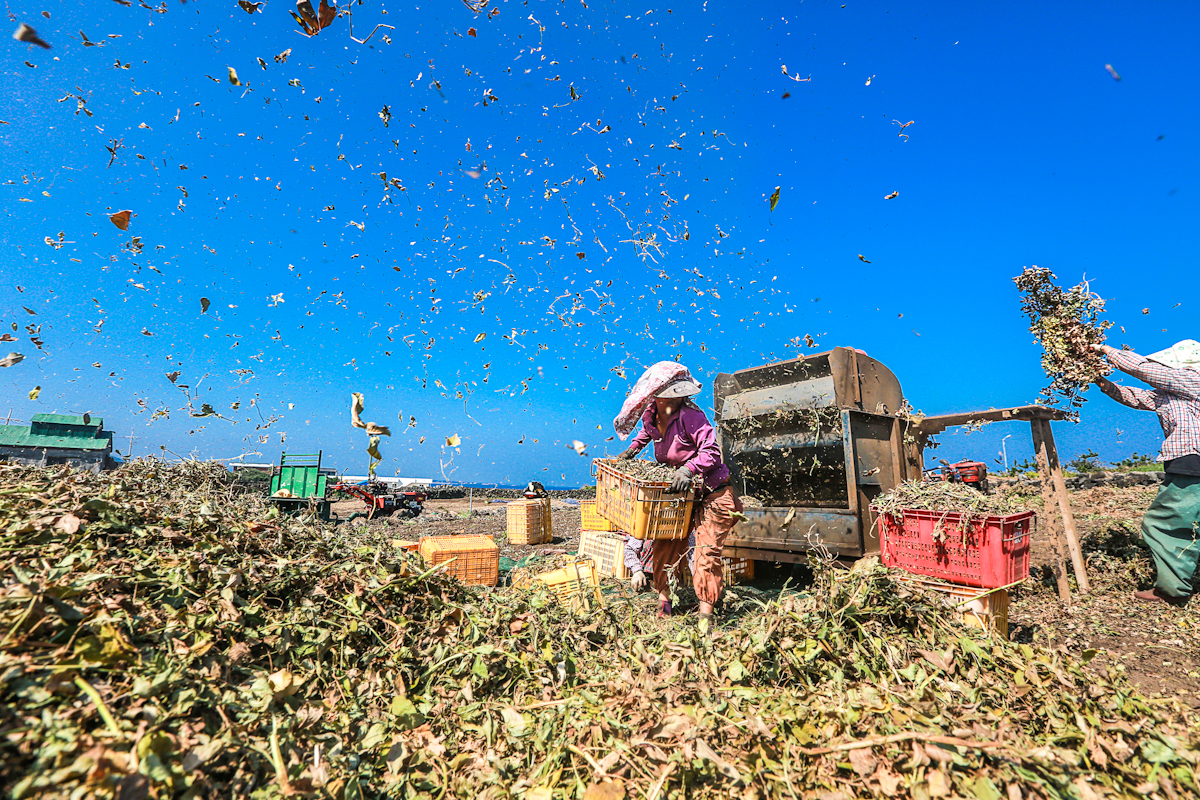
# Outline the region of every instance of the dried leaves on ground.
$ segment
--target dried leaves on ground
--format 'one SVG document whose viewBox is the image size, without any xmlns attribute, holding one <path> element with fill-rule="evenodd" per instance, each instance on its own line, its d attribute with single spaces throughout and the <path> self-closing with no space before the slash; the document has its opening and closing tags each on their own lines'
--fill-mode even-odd
<svg viewBox="0 0 1200 800">
<path fill-rule="evenodd" d="M 1038 647 L 993 640 L 960 625 L 938 600 L 898 584 L 871 558 L 842 573 L 819 568 L 811 591 L 753 603 L 753 611 L 725 619 L 709 639 L 684 621 L 667 626 L 613 598 L 604 608 L 572 613 L 544 592 L 473 589 L 424 568 L 400 548 L 362 546 L 327 522 L 276 516 L 260 496 L 237 494 L 220 466 L 142 461 L 105 475 L 0 465 L 0 784 L 15 797 L 533 797 L 979 797 L 1195 796 L 1198 743 L 1169 704 L 1146 702 L 1114 667 L 1104 675 L 1086 674 L 1077 659 Z"/>
</svg>

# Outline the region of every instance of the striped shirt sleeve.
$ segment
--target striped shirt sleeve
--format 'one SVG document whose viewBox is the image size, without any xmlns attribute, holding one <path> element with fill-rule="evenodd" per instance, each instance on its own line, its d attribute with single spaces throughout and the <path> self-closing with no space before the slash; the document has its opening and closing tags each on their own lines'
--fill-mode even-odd
<svg viewBox="0 0 1200 800">
<path fill-rule="evenodd" d="M 1135 409 L 1152 411 L 1156 409 L 1154 402 L 1154 393 L 1148 390 L 1118 385 L 1105 378 L 1101 378 L 1096 382 L 1100 389 L 1109 397 L 1122 404 Z"/>
<path fill-rule="evenodd" d="M 1188 369 L 1176 369 L 1151 361 L 1140 355 L 1129 351 L 1114 350 L 1107 354 L 1111 364 L 1122 371 L 1160 390 L 1193 400 L 1200 400 L 1200 372 Z"/>
</svg>

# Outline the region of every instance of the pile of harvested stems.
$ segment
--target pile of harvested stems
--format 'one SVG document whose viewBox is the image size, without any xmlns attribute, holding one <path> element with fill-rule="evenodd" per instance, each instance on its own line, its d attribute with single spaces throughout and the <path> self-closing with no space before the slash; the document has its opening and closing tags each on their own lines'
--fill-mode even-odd
<svg viewBox="0 0 1200 800">
<path fill-rule="evenodd" d="M 1028 510 L 1020 496 L 1015 494 L 985 494 L 962 483 L 943 481 L 909 481 L 900 484 L 890 491 L 876 498 L 872 504 L 882 513 L 889 514 L 902 521 L 904 509 L 922 510 L 961 514 L 966 521 L 993 516 L 1001 516 L 1023 512 Z"/>
<path fill-rule="evenodd" d="M 136 797 L 524 798 L 675 797 L 795 798 L 825 796 L 1090 798 L 1162 793 L 1165 798 L 1196 796 L 1197 744 L 1169 706 L 1142 700 L 1115 666 L 1097 676 L 1062 653 L 989 639 L 947 615 L 936 600 L 898 584 L 872 559 L 840 574 L 821 570 L 810 594 L 781 596 L 704 638 L 691 626 L 632 616 L 622 603 L 574 614 L 543 593 L 467 588 L 439 574 L 426 574 L 395 547 L 358 551 L 324 523 L 275 517 L 259 498 L 233 496 L 215 469 L 142 463 L 104 475 L 0 466 L 0 788 L 17 798 Z"/>
<path fill-rule="evenodd" d="M 616 459 L 595 459 L 595 463 L 606 465 L 622 475 L 634 480 L 659 483 L 670 483 L 677 468 L 656 462 L 642 459 L 632 459 L 628 460 Z"/>
<path fill-rule="evenodd" d="M 1022 309 L 1030 320 L 1030 330 L 1044 349 L 1042 365 L 1052 384 L 1040 391 L 1048 405 L 1068 404 L 1067 413 L 1076 420 L 1083 401 L 1082 396 L 1090 384 L 1111 372 L 1111 368 L 1100 354 L 1091 349 L 1091 345 L 1105 343 L 1105 333 L 1112 325 L 1111 321 L 1100 320 L 1105 304 L 1103 299 L 1091 292 L 1086 281 L 1066 292 L 1054 283 L 1056 277 L 1048 268 L 1026 267 L 1022 274 L 1013 279 L 1022 295 Z"/>
</svg>

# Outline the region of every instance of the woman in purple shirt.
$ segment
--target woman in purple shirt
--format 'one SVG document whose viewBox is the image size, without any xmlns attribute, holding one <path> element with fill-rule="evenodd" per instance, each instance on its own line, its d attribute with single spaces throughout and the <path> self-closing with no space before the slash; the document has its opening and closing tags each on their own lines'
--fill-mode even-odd
<svg viewBox="0 0 1200 800">
<path fill-rule="evenodd" d="M 704 413 L 690 398 L 701 392 L 701 386 L 686 372 L 655 394 L 653 401 L 642 414 L 642 428 L 620 459 L 633 459 L 653 440 L 655 461 L 675 468 L 670 489 L 675 494 L 690 490 L 694 478 L 703 478 L 703 485 L 699 492 L 700 503 L 693 513 L 692 523 L 695 539 L 693 583 L 700 604 L 699 611 L 701 631 L 707 633 L 714 605 L 720 597 L 722 586 L 722 551 L 726 537 L 735 523 L 734 514 L 742 512 L 742 504 L 730 485 L 728 468 L 724 465 L 713 427 Z M 668 570 L 683 562 L 688 548 L 688 539 L 655 540 L 653 548 L 653 584 L 660 597 L 659 617 L 672 614 L 668 588 Z"/>
</svg>

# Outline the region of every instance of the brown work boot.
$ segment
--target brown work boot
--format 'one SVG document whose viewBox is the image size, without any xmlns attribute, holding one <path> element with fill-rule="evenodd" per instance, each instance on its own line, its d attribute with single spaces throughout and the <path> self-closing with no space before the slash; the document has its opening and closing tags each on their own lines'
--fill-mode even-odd
<svg viewBox="0 0 1200 800">
<path fill-rule="evenodd" d="M 1135 599 L 1146 602 L 1160 602 L 1175 606 L 1184 606 L 1190 597 L 1173 597 L 1162 592 L 1158 588 L 1153 589 L 1136 592 L 1134 594 Z"/>
</svg>

